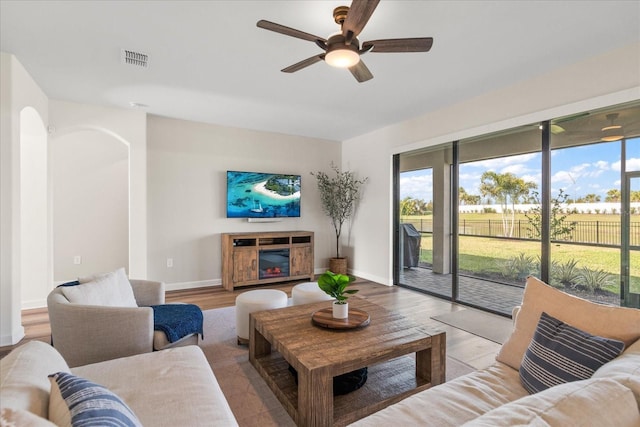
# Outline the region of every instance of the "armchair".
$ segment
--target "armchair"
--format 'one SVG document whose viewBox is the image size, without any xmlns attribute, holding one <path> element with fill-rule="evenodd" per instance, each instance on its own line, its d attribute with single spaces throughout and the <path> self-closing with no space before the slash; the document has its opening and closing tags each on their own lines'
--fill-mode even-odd
<svg viewBox="0 0 640 427">
<path fill-rule="evenodd" d="M 150 305 L 165 304 L 164 283 L 145 280 L 130 280 L 136 302 L 139 307 L 119 307 L 88 305 L 72 303 L 67 299 L 60 288 L 53 289 L 48 297 L 47 302 L 52 334 L 52 343 L 68 363 L 72 367 L 178 346 L 198 343 L 198 334 L 188 336 L 170 344 L 163 332 L 154 330 L 154 319 L 153 310 Z"/>
</svg>

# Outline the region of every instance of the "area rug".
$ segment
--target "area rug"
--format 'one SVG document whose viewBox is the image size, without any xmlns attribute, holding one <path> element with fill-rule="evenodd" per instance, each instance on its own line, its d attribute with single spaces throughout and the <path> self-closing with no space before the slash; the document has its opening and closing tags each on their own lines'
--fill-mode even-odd
<svg viewBox="0 0 640 427">
<path fill-rule="evenodd" d="M 281 404 L 261 377 L 248 361 L 248 346 L 237 346 L 235 324 L 235 307 L 224 308 L 204 311 L 204 339 L 199 343 L 206 356 L 240 427 L 259 426 L 263 427 L 276 426 L 295 426 L 295 424 Z M 450 380 L 458 376 L 471 372 L 473 368 L 448 356 L 447 360 L 446 379 Z"/>
<path fill-rule="evenodd" d="M 458 311 L 431 317 L 433 319 L 500 344 L 503 344 L 512 332 L 513 325 L 511 320 L 502 316 L 471 309 L 463 309 Z"/>
</svg>

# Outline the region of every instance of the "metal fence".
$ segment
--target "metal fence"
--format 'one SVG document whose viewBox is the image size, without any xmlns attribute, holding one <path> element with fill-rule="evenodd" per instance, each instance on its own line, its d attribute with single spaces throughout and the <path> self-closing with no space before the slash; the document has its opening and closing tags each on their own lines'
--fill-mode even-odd
<svg viewBox="0 0 640 427">
<path fill-rule="evenodd" d="M 611 221 L 571 221 L 576 226 L 568 237 L 562 241 L 574 243 L 609 246 L 621 246 L 621 222 Z M 513 226 L 513 231 L 510 237 L 505 233 L 502 221 L 494 219 L 480 220 L 468 220 L 462 219 L 459 223 L 459 234 L 465 236 L 498 237 L 509 237 L 517 239 L 525 239 L 538 240 L 531 237 L 533 228 L 529 220 L 516 220 Z M 432 219 L 417 218 L 419 219 L 405 219 L 401 223 L 411 223 L 420 233 L 433 233 Z M 630 222 L 630 246 L 640 246 L 640 222 Z M 509 231 L 512 223 L 508 223 Z"/>
</svg>

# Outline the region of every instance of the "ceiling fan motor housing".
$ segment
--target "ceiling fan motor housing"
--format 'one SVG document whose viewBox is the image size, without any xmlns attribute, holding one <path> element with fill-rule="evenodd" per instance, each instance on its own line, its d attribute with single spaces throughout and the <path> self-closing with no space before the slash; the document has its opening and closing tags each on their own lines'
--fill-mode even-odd
<svg viewBox="0 0 640 427">
<path fill-rule="evenodd" d="M 356 64 L 360 61 L 359 42 L 355 36 L 347 45 L 345 38 L 342 34 L 336 34 L 329 37 L 326 44 L 325 62 L 332 66 L 342 68 L 350 67 Z"/>
<path fill-rule="evenodd" d="M 350 44 L 345 44 L 345 37 L 341 33 L 337 33 L 330 36 L 327 41 L 327 52 L 331 52 L 332 50 L 341 49 L 348 49 L 357 52 L 359 51 L 359 40 L 355 37 L 353 37 Z"/>
</svg>

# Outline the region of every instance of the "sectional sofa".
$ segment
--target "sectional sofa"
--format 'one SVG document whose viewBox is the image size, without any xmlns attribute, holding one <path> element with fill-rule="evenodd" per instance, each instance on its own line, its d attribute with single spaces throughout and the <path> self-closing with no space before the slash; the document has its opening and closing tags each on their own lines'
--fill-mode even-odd
<svg viewBox="0 0 640 427">
<path fill-rule="evenodd" d="M 32 341 L 17 348 L 0 361 L 0 381 L 1 425 L 30 427 L 41 426 L 68 425 L 70 416 L 82 417 L 82 413 L 93 419 L 95 425 L 106 425 L 96 421 L 100 413 L 90 414 L 91 408 L 100 405 L 97 401 L 110 401 L 105 410 L 118 414 L 117 409 L 129 416 L 129 420 L 118 425 L 166 426 L 238 426 L 234 416 L 201 349 L 193 345 L 126 357 L 70 368 L 60 354 L 48 344 L 38 341 Z M 72 373 L 74 377 L 90 381 L 95 387 L 86 387 L 73 397 L 64 398 L 64 383 L 56 387 L 49 374 Z M 81 403 L 85 406 L 84 410 L 77 408 Z M 96 385 L 103 387 L 96 392 Z M 88 395 L 84 402 L 77 402 Z"/>
<path fill-rule="evenodd" d="M 574 426 L 625 427 L 640 426 L 640 310 L 600 305 L 561 292 L 530 276 L 526 284 L 522 306 L 514 309 L 514 331 L 502 347 L 493 365 L 416 394 L 352 424 L 353 427 L 390 426 L 490 426 L 494 427 L 524 425 L 570 427 Z M 520 375 L 528 370 L 528 362 L 523 366 L 523 360 L 530 350 L 541 346 L 533 339 L 539 330 L 540 319 L 543 312 L 588 334 L 623 341 L 625 348 L 622 354 L 601 366 L 587 379 L 559 384 L 531 394 L 524 385 Z M 567 359 L 550 360 L 550 370 L 568 365 Z M 572 345 L 580 348 L 580 339 L 571 334 Z M 560 374 L 545 372 L 541 377 L 555 376 Z M 542 353 L 556 354 L 543 347 Z"/>
</svg>

